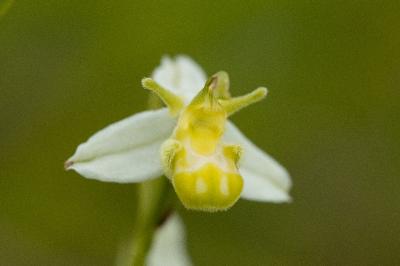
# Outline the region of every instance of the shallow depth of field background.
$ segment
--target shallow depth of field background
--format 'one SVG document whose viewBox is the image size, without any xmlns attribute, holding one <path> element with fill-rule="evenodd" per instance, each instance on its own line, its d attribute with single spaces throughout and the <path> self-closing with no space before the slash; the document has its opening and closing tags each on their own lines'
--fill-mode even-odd
<svg viewBox="0 0 400 266">
<path fill-rule="evenodd" d="M 264 84 L 271 92 L 265 101 L 241 111 L 232 118 L 247 136 L 281 162 L 290 172 L 293 178 L 292 203 L 279 205 L 241 201 L 227 212 L 210 214 L 179 209 L 187 228 L 189 251 L 196 265 L 392 265 L 400 264 L 400 168 L 399 86 L 400 82 L 400 5 L 398 1 L 299 1 L 290 3 L 261 1 L 59 1 L 16 1 L 7 14 L 0 19 L 0 265 L 112 265 L 119 247 L 130 237 L 136 212 L 135 184 L 121 185 L 88 180 L 75 173 L 63 171 L 63 163 L 74 151 L 76 147 L 93 133 L 110 123 L 145 109 L 148 93 L 139 86 L 141 78 L 149 75 L 164 54 L 188 54 L 201 64 L 209 75 L 224 69 L 231 75 L 232 93 L 237 96 Z"/>
</svg>

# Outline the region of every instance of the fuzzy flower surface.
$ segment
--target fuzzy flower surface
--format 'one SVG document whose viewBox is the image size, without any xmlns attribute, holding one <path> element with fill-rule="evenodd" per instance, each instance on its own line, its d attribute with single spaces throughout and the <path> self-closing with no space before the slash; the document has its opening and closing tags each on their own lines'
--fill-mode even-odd
<svg viewBox="0 0 400 266">
<path fill-rule="evenodd" d="M 179 198 L 185 207 L 196 210 L 215 211 L 228 209 L 240 198 L 257 201 L 278 203 L 290 201 L 289 191 L 291 186 L 291 180 L 287 171 L 274 159 L 251 142 L 229 119 L 231 115 L 245 107 L 261 100 L 266 96 L 267 90 L 261 87 L 243 96 L 232 97 L 229 88 L 229 79 L 226 72 L 218 72 L 207 79 L 205 73 L 193 60 L 186 56 L 178 56 L 174 58 L 164 57 L 160 65 L 154 71 L 151 78 L 142 79 L 143 87 L 154 92 L 167 106 L 161 109 L 140 112 L 108 126 L 90 137 L 86 142 L 79 145 L 74 155 L 67 160 L 66 169 L 73 169 L 85 177 L 102 181 L 123 183 L 140 182 L 165 175 L 171 182 Z"/>
</svg>

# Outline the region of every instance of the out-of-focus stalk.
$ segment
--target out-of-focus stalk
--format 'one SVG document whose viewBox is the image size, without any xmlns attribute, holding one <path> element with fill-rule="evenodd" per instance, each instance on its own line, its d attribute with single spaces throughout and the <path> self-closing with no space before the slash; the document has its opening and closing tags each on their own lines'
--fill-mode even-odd
<svg viewBox="0 0 400 266">
<path fill-rule="evenodd" d="M 164 218 L 165 214 L 171 210 L 171 203 L 169 199 L 169 193 L 170 187 L 168 184 L 168 179 L 163 176 L 162 177 L 141 183 L 138 186 L 138 204 L 135 228 L 134 229 L 134 234 L 132 256 L 132 266 L 140 266 L 145 265 L 147 255 L 152 243 L 154 232 L 158 225 Z M 159 108 L 163 105 L 158 98 L 151 94 L 148 103 L 149 109 L 155 109 Z"/>
</svg>

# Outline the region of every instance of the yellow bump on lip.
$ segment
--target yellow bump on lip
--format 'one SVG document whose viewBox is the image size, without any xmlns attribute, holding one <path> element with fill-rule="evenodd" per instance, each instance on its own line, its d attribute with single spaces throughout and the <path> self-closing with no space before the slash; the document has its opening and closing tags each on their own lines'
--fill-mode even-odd
<svg viewBox="0 0 400 266">
<path fill-rule="evenodd" d="M 225 173 L 216 165 L 211 162 L 196 170 L 191 172 L 182 172 L 174 175 L 172 180 L 176 192 L 179 198 L 185 207 L 189 209 L 209 211 L 216 211 L 225 210 L 231 207 L 239 198 L 243 187 L 243 181 L 241 176 L 237 173 Z"/>
</svg>

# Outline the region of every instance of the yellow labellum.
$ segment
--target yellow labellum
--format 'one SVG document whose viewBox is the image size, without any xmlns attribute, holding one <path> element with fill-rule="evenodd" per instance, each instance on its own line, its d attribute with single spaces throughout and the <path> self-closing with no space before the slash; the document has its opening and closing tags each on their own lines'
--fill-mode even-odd
<svg viewBox="0 0 400 266">
<path fill-rule="evenodd" d="M 197 209 L 209 211 L 215 211 L 227 209 L 233 205 L 240 195 L 243 185 L 242 177 L 237 173 L 227 173 L 221 170 L 219 166 L 213 163 L 207 163 L 198 169 L 191 171 L 183 171 L 178 173 L 173 176 L 172 181 L 177 194 L 180 199 L 185 206 L 190 209 Z"/>
</svg>

